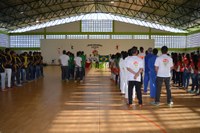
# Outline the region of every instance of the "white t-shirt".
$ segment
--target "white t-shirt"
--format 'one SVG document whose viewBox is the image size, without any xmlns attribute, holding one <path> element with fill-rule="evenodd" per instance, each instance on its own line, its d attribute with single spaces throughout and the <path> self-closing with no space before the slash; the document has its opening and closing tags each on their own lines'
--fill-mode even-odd
<svg viewBox="0 0 200 133">
<path fill-rule="evenodd" d="M 74 60 L 76 63 L 76 67 L 81 67 L 82 65 L 81 66 L 82 58 L 80 57 L 75 57 Z"/>
<path fill-rule="evenodd" d="M 172 65 L 173 67 L 173 62 L 171 57 L 165 54 L 160 55 L 162 56 L 157 57 L 155 62 L 155 66 L 159 67 L 158 68 L 157 76 L 160 77 L 171 77 L 171 73 L 170 73 Z"/>
<path fill-rule="evenodd" d="M 62 67 L 63 66 L 68 66 L 69 56 L 64 54 L 59 57 Z"/>
<path fill-rule="evenodd" d="M 136 56 L 129 56 L 131 57 L 127 57 L 126 60 L 126 68 L 130 68 L 135 72 L 137 73 L 141 67 L 143 70 L 144 66 L 144 63 L 142 59 L 140 57 Z M 139 74 L 139 75 L 135 80 L 134 78 L 135 74 L 132 74 L 132 73 L 128 71 L 127 74 L 127 80 L 130 81 L 136 81 L 141 82 L 141 74 Z"/>
<path fill-rule="evenodd" d="M 138 56 L 142 59 L 146 58 L 145 57 L 145 53 L 139 53 Z"/>
</svg>

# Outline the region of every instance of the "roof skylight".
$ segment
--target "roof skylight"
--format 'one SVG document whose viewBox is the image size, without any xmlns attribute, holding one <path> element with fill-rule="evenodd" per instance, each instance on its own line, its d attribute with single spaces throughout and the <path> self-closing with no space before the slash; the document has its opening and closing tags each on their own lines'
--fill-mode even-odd
<svg viewBox="0 0 200 133">
<path fill-rule="evenodd" d="M 180 29 L 167 26 L 155 23 L 151 23 L 151 22 L 144 21 L 137 19 L 133 19 L 133 18 L 116 15 L 103 13 L 90 13 L 88 14 L 81 14 L 76 16 L 70 17 L 65 18 L 52 21 L 46 22 L 47 23 L 42 23 L 31 26 L 29 26 L 21 28 L 11 31 L 8 32 L 13 33 L 18 33 L 30 31 L 47 27 L 49 27 L 62 24 L 78 21 L 83 20 L 95 20 L 93 19 L 100 20 L 105 19 L 109 20 L 113 20 L 128 23 L 143 26 L 157 29 L 171 32 L 178 33 L 186 33 L 188 32 Z"/>
</svg>

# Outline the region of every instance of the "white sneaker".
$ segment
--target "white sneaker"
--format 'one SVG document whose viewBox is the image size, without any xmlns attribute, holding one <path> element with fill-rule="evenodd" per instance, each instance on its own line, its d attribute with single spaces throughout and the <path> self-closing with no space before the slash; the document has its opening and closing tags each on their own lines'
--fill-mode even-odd
<svg viewBox="0 0 200 133">
<path fill-rule="evenodd" d="M 169 107 L 173 106 L 174 102 L 173 104 L 172 100 L 169 104 L 168 102 L 168 106 L 171 106 Z"/>
</svg>

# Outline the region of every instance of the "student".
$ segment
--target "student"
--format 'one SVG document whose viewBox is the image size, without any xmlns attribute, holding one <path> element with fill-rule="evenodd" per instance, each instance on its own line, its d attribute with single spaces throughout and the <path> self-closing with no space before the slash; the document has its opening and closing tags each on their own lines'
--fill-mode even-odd
<svg viewBox="0 0 200 133">
<path fill-rule="evenodd" d="M 81 56 L 80 58 L 81 54 L 80 52 L 77 52 L 77 56 L 74 58 L 75 68 L 75 81 L 73 82 L 77 82 L 77 79 L 80 78 L 80 82 L 83 82 L 82 66 L 82 60 Z"/>
<path fill-rule="evenodd" d="M 74 66 L 75 68 L 74 61 L 74 54 L 70 52 L 69 53 L 69 75 L 70 79 L 74 79 Z"/>
<path fill-rule="evenodd" d="M 122 94 L 125 94 L 125 92 L 127 85 L 126 76 L 127 78 L 126 74 L 125 59 L 128 55 L 127 52 L 123 51 L 122 50 L 121 55 L 122 56 L 119 62 L 120 74 L 120 89 Z"/>
<path fill-rule="evenodd" d="M 127 57 L 125 59 L 125 72 L 126 78 L 124 79 L 126 83 L 125 92 L 125 98 L 127 101 L 128 103 L 128 73 L 129 73 L 127 69 L 126 68 L 126 63 L 129 59 L 130 58 L 132 57 L 132 49 L 129 49 L 127 53 Z M 134 100 L 136 96 L 135 95 L 135 87 L 133 87 L 133 98 Z"/>
<path fill-rule="evenodd" d="M 63 49 L 63 54 L 59 57 L 59 61 L 61 66 L 61 73 L 62 77 L 61 75 L 63 81 L 69 81 L 69 76 L 68 67 L 69 57 L 70 56 L 66 55 L 66 51 L 64 50 Z"/>
<path fill-rule="evenodd" d="M 132 107 L 132 103 L 133 87 L 135 87 L 138 100 L 139 106 L 142 107 L 142 102 L 141 85 L 141 72 L 142 72 L 144 67 L 144 63 L 142 59 L 137 56 L 137 47 L 133 47 L 131 50 L 131 52 L 132 56 L 126 60 L 126 67 L 128 71 L 128 76 L 127 74 L 128 78 L 128 103 L 129 107 Z"/>
<path fill-rule="evenodd" d="M 6 79 L 5 75 L 6 77 L 5 70 L 5 65 L 4 67 L 6 60 L 4 54 L 3 56 L 3 51 L 0 50 L 0 73 L 1 83 L 0 81 L 1 85 L 1 89 L 2 91 L 6 91 L 5 88 L 5 77 Z"/>
<path fill-rule="evenodd" d="M 12 86 L 15 86 L 15 78 L 17 82 L 16 86 L 23 86 L 21 84 L 20 77 L 21 61 L 17 54 L 13 51 L 10 52 L 12 57 L 12 62 L 13 66 L 12 69 L 12 73 L 11 82 Z"/>
<path fill-rule="evenodd" d="M 10 54 L 10 49 L 8 48 L 5 49 L 6 62 L 5 65 L 6 63 L 5 68 L 5 72 L 7 76 L 7 84 L 8 82 L 7 87 L 10 88 L 12 87 L 11 84 L 12 69 L 12 58 Z"/>
<path fill-rule="evenodd" d="M 197 55 L 194 55 L 194 58 L 192 59 L 191 66 L 191 72 L 192 86 L 190 91 L 187 92 L 194 93 L 198 93 L 198 59 Z"/>
<path fill-rule="evenodd" d="M 183 73 L 184 69 L 183 65 L 182 58 L 181 54 L 179 54 L 177 63 L 175 64 L 176 70 L 176 80 L 178 84 L 178 86 L 180 89 L 183 85 Z"/>
<path fill-rule="evenodd" d="M 167 103 L 169 106 L 173 105 L 171 93 L 170 84 L 171 71 L 173 67 L 173 62 L 171 57 L 167 55 L 168 49 L 168 47 L 167 46 L 163 46 L 161 49 L 162 55 L 156 58 L 155 65 L 155 69 L 157 74 L 156 83 L 156 93 L 155 102 L 150 103 L 153 105 L 159 106 L 160 100 L 161 91 L 162 85 L 163 80 L 165 83 L 165 85 L 167 93 Z"/>
<path fill-rule="evenodd" d="M 86 54 L 85 56 L 84 51 L 80 52 L 81 55 L 80 56 L 82 60 L 81 64 L 82 66 L 82 73 L 83 77 L 85 77 L 85 73 L 86 59 Z"/>
<path fill-rule="evenodd" d="M 183 85 L 184 89 L 186 89 L 187 91 L 189 84 L 189 82 L 191 74 L 191 62 L 190 55 L 188 54 L 186 54 L 186 58 L 185 56 L 183 63 L 184 64 L 183 79 Z"/>
<path fill-rule="evenodd" d="M 150 78 L 150 72 L 149 74 L 150 71 L 148 66 L 148 62 L 151 57 L 153 56 L 152 52 L 152 48 L 149 48 L 147 52 L 147 54 L 144 58 L 144 64 L 145 62 L 144 67 L 145 65 L 144 72 L 144 94 L 147 94 L 148 89 L 147 91 L 148 87 Z"/>
<path fill-rule="evenodd" d="M 156 75 L 155 66 L 154 68 L 155 61 L 157 57 L 158 49 L 154 48 L 153 51 L 153 55 L 148 61 L 148 65 L 150 77 L 150 96 L 151 98 L 155 98 L 156 92 Z"/>
</svg>

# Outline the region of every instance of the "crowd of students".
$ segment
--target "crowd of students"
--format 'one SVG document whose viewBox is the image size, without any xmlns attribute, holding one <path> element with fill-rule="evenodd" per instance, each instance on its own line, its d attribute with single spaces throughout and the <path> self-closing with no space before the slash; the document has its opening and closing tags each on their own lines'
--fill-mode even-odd
<svg viewBox="0 0 200 133">
<path fill-rule="evenodd" d="M 83 79 L 85 75 L 86 58 L 86 56 L 83 51 L 79 51 L 75 54 L 77 55 L 75 57 L 74 54 L 68 51 L 67 53 L 66 50 L 63 50 L 63 52 L 61 56 L 59 58 L 59 62 L 61 66 L 61 77 L 63 81 L 67 81 L 67 83 L 70 79 L 73 80 L 75 81 L 73 82 L 77 82 L 79 80 L 81 82 L 83 82 Z"/>
<path fill-rule="evenodd" d="M 200 84 L 200 56 L 199 51 L 188 54 L 171 53 L 171 55 L 168 54 L 168 49 L 165 45 L 161 49 L 161 55 L 157 57 L 158 49 L 154 48 L 155 49 L 149 48 L 145 53 L 142 46 L 138 51 L 137 47 L 133 47 L 127 51 L 123 51 L 114 55 L 111 55 L 110 63 L 111 73 L 111 77 L 120 88 L 122 94 L 125 94 L 125 98 L 126 98 L 129 105 L 132 106 L 132 99 L 137 96 L 138 100 L 140 106 L 142 106 L 142 99 L 141 86 L 145 87 L 142 94 L 147 95 L 148 88 L 150 88 L 150 97 L 155 100 L 151 103 L 154 105 L 159 105 L 160 101 L 160 95 L 163 81 L 165 82 L 165 86 L 167 93 L 167 104 L 171 106 L 173 103 L 170 86 L 171 86 L 171 80 L 173 80 L 172 85 L 180 88 L 184 88 L 187 92 L 191 93 L 195 93 L 196 95 L 200 94 L 199 90 Z M 191 87 L 188 86 L 192 83 Z M 135 93 L 136 90 L 136 95 Z"/>
<path fill-rule="evenodd" d="M 0 63 L 1 85 L 1 89 L 2 91 L 6 91 L 11 88 L 16 87 L 22 86 L 25 83 L 30 81 L 35 80 L 41 77 L 43 77 L 43 58 L 40 52 L 33 52 L 32 54 L 31 50 L 29 53 L 25 52 L 21 54 L 17 54 L 15 51 L 11 50 L 8 48 L 4 49 L 6 50 L 0 50 Z"/>
</svg>

